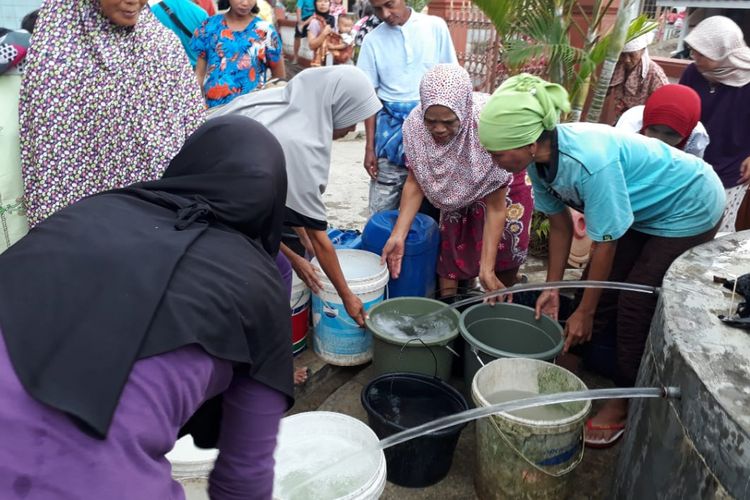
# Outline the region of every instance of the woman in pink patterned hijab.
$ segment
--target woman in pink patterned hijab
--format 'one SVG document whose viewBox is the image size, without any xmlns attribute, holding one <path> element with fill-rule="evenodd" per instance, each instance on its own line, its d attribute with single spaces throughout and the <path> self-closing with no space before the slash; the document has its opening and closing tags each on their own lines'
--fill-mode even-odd
<svg viewBox="0 0 750 500">
<path fill-rule="evenodd" d="M 394 278 L 400 274 L 405 238 L 424 197 L 440 210 L 441 246 L 437 269 L 442 295 L 455 294 L 457 281 L 479 277 L 483 287 L 490 291 L 515 284 L 519 267 L 526 259 L 529 237 L 529 225 L 533 207 L 530 186 L 526 181 L 525 171 L 515 176 L 499 167 L 479 142 L 477 127 L 479 114 L 489 95 L 473 92 L 470 76 L 461 66 L 441 63 L 426 73 L 420 85 L 421 104 L 412 111 L 403 126 L 404 148 L 409 174 L 402 194 L 399 217 L 390 238 L 383 249 L 383 256 Z"/>
</svg>

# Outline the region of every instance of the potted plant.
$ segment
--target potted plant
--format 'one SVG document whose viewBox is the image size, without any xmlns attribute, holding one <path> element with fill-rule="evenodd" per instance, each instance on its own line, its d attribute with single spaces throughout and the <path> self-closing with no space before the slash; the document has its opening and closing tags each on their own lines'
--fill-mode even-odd
<svg viewBox="0 0 750 500">
<path fill-rule="evenodd" d="M 530 231 L 529 252 L 532 256 L 543 258 L 548 256 L 550 223 L 548 217 L 544 213 L 534 210 L 532 215 Z"/>
</svg>

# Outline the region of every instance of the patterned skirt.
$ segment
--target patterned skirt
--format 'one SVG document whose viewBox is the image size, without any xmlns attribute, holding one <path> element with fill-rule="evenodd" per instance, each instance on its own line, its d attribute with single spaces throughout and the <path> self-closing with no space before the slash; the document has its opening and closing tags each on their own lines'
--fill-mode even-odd
<svg viewBox="0 0 750 500">
<path fill-rule="evenodd" d="M 486 205 L 482 199 L 467 207 L 456 211 L 441 211 L 440 224 L 441 245 L 437 268 L 437 272 L 440 277 L 456 280 L 473 279 L 479 275 Z M 495 271 L 497 272 L 518 268 L 526 261 L 530 234 L 530 225 L 533 208 L 533 200 L 530 181 L 524 171 L 515 175 L 506 199 L 506 222 L 496 258 Z"/>
</svg>

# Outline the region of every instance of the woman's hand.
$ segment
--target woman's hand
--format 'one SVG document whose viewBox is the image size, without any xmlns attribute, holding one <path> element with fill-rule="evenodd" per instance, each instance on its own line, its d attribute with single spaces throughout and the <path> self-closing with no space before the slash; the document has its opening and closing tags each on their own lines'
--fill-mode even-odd
<svg viewBox="0 0 750 500">
<path fill-rule="evenodd" d="M 324 36 L 326 36 L 333 32 L 333 31 L 330 25 L 326 24 L 322 31 L 321 35 Z"/>
<path fill-rule="evenodd" d="M 741 163 L 740 168 L 740 175 L 739 184 L 747 184 L 750 180 L 750 155 Z"/>
<path fill-rule="evenodd" d="M 584 311 L 580 307 L 567 319 L 564 332 L 565 344 L 564 342 L 563 353 L 567 353 L 570 347 L 590 341 L 592 336 L 593 328 L 593 322 L 594 314 Z"/>
<path fill-rule="evenodd" d="M 381 264 L 387 263 L 392 278 L 397 279 L 400 274 L 404 251 L 405 242 L 403 238 L 392 235 L 387 241 L 383 248 L 381 255 Z"/>
<path fill-rule="evenodd" d="M 485 291 L 491 292 L 507 288 L 497 276 L 494 271 L 480 272 L 479 277 L 480 282 Z M 505 295 L 503 296 L 496 296 L 485 299 L 485 303 L 492 305 L 499 302 L 512 301 L 512 295 Z"/>
<path fill-rule="evenodd" d="M 322 283 L 313 265 L 308 261 L 302 257 L 297 255 L 297 256 L 289 260 L 296 274 L 310 289 L 314 293 L 318 294 L 322 289 Z"/>
<path fill-rule="evenodd" d="M 345 308 L 350 317 L 361 327 L 364 327 L 366 315 L 363 303 L 357 296 L 351 293 L 345 295 L 342 299 Z"/>
<path fill-rule="evenodd" d="M 543 314 L 556 321 L 558 320 L 559 306 L 559 290 L 544 290 L 537 299 L 535 311 L 536 309 L 535 319 L 539 320 Z"/>
</svg>

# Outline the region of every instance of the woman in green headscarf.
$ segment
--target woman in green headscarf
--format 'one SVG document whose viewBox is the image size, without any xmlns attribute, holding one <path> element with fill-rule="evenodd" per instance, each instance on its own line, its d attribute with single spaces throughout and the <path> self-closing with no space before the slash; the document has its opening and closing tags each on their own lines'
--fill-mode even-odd
<svg viewBox="0 0 750 500">
<path fill-rule="evenodd" d="M 572 237 L 572 222 L 568 207 L 584 212 L 587 232 L 593 242 L 590 262 L 585 272 L 588 279 L 617 281 L 659 286 L 671 262 L 689 248 L 712 239 L 720 221 L 725 201 L 723 186 L 711 166 L 699 159 L 646 136 L 624 133 L 607 125 L 583 123 L 558 124 L 560 114 L 570 109 L 566 90 L 532 75 L 523 74 L 509 79 L 494 93 L 481 114 L 479 124 L 479 140 L 502 168 L 513 173 L 527 167 L 533 186 L 536 209 L 549 215 L 550 227 L 548 281 L 562 280 Z M 617 345 L 614 379 L 619 386 L 633 386 L 643 352 L 656 302 L 654 295 L 586 289 L 575 311 L 566 322 L 564 351 L 602 335 L 616 336 Z M 587 424 L 586 443 L 594 447 L 609 447 L 623 434 L 627 411 L 626 400 L 610 400 Z M 559 307 L 558 290 L 542 292 L 536 304 L 537 316 L 543 313 L 556 319 Z"/>
</svg>

